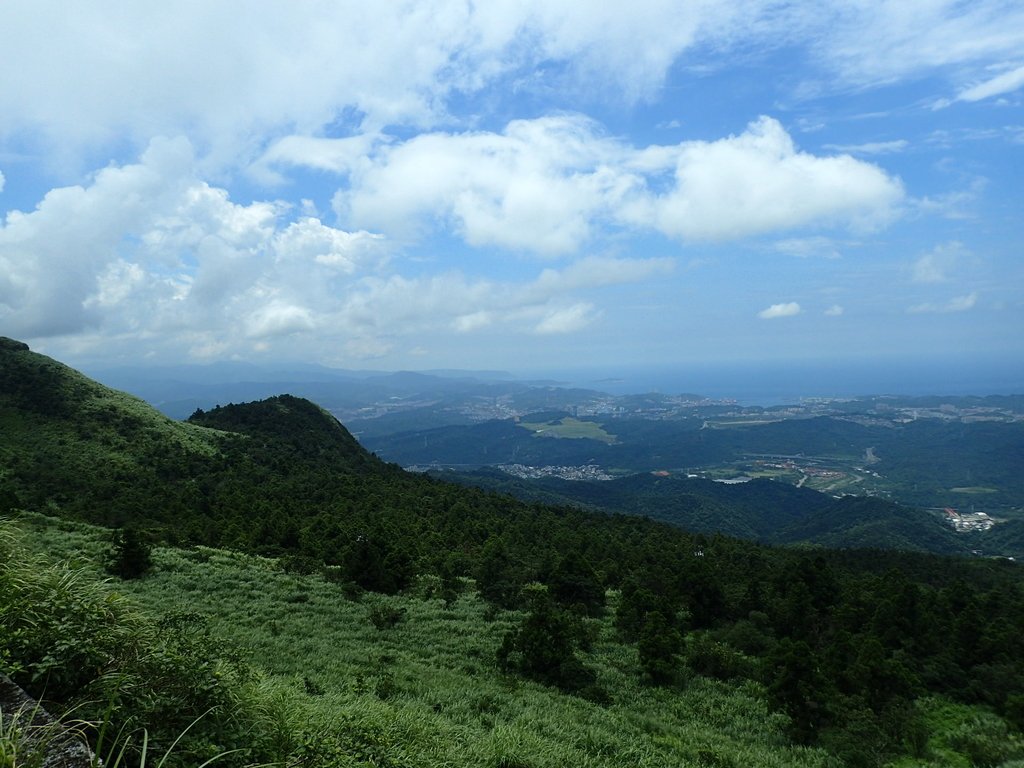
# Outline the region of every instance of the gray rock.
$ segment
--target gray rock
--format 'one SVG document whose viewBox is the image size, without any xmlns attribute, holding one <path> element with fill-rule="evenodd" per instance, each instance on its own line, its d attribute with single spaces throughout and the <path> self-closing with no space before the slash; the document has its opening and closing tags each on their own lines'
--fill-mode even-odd
<svg viewBox="0 0 1024 768">
<path fill-rule="evenodd" d="M 13 724 L 18 724 L 20 745 L 19 752 L 42 760 L 38 763 L 41 768 L 92 768 L 99 764 L 81 734 L 60 724 L 35 700 L 6 676 L 0 674 L 0 732 L 9 733 Z"/>
</svg>

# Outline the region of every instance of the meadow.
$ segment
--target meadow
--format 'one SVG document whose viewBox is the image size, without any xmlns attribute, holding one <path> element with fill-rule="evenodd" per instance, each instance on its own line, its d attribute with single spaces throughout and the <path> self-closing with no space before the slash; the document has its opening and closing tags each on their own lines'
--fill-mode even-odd
<svg viewBox="0 0 1024 768">
<path fill-rule="evenodd" d="M 494 658 L 502 637 L 520 616 L 514 611 L 494 611 L 469 588 L 450 606 L 433 596 L 429 579 L 404 595 L 346 595 L 340 587 L 316 576 L 285 573 L 277 560 L 205 548 L 189 550 L 157 548 L 152 573 L 144 578 L 110 584 L 153 616 L 191 615 L 205 623 L 211 633 L 230 642 L 255 663 L 289 702 L 293 749 L 319 757 L 308 765 L 562 767 L 727 765 L 824 766 L 832 764 L 823 750 L 788 746 L 785 715 L 770 712 L 758 684 L 733 685 L 694 676 L 682 691 L 643 685 L 635 648 L 618 643 L 609 619 L 592 620 L 596 638 L 588 659 L 615 700 L 605 706 L 500 672 Z M 30 544 L 102 578 L 101 560 L 110 535 L 104 530 L 69 524 L 49 525 L 37 518 L 25 535 Z M 393 626 L 374 617 L 393 617 Z"/>
<path fill-rule="evenodd" d="M 656 687 L 644 682 L 635 647 L 621 643 L 611 620 L 617 595 L 610 595 L 612 609 L 601 619 L 587 619 L 593 640 L 586 657 L 611 699 L 598 703 L 502 672 L 494 660 L 502 638 L 521 618 L 521 612 L 497 610 L 478 597 L 467 579 L 456 599 L 440 599 L 435 579 L 423 578 L 401 596 L 356 592 L 319 575 L 288 573 L 280 560 L 202 547 L 190 549 L 155 548 L 152 571 L 142 579 L 107 581 L 107 594 L 121 595 L 159 625 L 185 624 L 253 667 L 259 684 L 249 686 L 247 708 L 260 712 L 254 737 L 283 766 L 345 766 L 542 768 L 636 766 L 658 768 L 669 766 L 837 766 L 843 764 L 823 749 L 793 746 L 786 735 L 788 717 L 769 709 L 762 685 L 750 680 L 725 682 L 690 673 L 676 686 Z M 893 766 L 1023 765 L 1005 761 L 1024 752 L 1003 721 L 982 710 L 929 697 L 918 702 L 929 728 L 915 758 L 904 757 Z M 102 581 L 110 537 L 108 530 L 26 514 L 16 526 L 22 547 L 60 561 L 84 577 Z"/>
</svg>

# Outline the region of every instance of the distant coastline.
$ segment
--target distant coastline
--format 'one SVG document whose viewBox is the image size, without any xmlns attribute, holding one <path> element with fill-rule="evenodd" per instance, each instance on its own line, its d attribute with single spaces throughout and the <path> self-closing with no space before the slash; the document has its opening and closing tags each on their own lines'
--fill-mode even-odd
<svg viewBox="0 0 1024 768">
<path fill-rule="evenodd" d="M 846 398 L 869 395 L 923 396 L 927 395 L 974 396 L 1024 394 L 1024 362 L 997 361 L 858 363 L 823 363 L 802 361 L 791 363 L 759 363 L 755 362 L 661 366 L 553 370 L 530 372 L 521 376 L 557 380 L 560 385 L 602 390 L 617 395 L 657 392 L 668 394 L 687 392 L 723 399 L 733 399 L 743 405 L 775 405 L 799 401 L 805 398 Z"/>
</svg>

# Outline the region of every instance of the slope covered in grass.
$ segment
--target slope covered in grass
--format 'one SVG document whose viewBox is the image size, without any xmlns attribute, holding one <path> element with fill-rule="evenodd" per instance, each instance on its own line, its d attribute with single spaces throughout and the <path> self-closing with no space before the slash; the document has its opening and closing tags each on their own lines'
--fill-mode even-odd
<svg viewBox="0 0 1024 768">
<path fill-rule="evenodd" d="M 118 534 L 122 555 L 130 542 L 136 554 L 121 573 L 145 573 L 145 541 L 194 547 L 158 549 L 154 572 L 124 589 L 164 588 L 153 604 L 190 632 L 209 625 L 250 647 L 277 680 L 293 680 L 305 703 L 288 708 L 325 731 L 299 730 L 302 747 L 339 756 L 416 744 L 415 754 L 443 761 L 508 731 L 508 723 L 460 714 L 450 726 L 444 709 L 461 712 L 469 694 L 484 691 L 481 710 L 513 711 L 514 739 L 531 743 L 529 765 L 578 759 L 582 764 L 613 765 L 616 753 L 650 755 L 651 765 L 701 761 L 702 738 L 748 751 L 766 746 L 803 755 L 793 744 L 821 747 L 865 766 L 916 751 L 922 718 L 914 702 L 929 694 L 986 707 L 1020 727 L 1024 722 L 1024 634 L 1024 585 L 1014 563 L 810 549 L 775 549 L 724 537 L 693 534 L 637 516 L 614 516 L 530 504 L 404 472 L 362 451 L 343 427 L 312 403 L 287 396 L 195 414 L 189 430 L 213 449 L 206 456 L 156 434 L 179 426 L 133 415 L 129 406 L 112 405 L 125 463 L 122 474 L 72 477 L 59 460 L 69 449 L 67 431 L 92 423 L 88 403 L 111 397 L 60 367 L 29 357 L 38 387 L 59 400 L 42 409 L 16 378 L 7 380 L 5 419 L 49 431 L 34 443 L 27 430 L 0 434 L 7 507 L 113 524 L 126 520 L 146 530 Z M 579 741 L 577 721 L 603 723 L 626 740 L 568 755 L 556 748 Z M 335 713 L 363 711 L 385 712 L 357 743 L 346 741 L 356 726 L 331 724 Z M 761 486 L 765 512 L 786 506 L 771 485 L 750 483 L 743 504 L 756 514 Z M 88 627 L 76 623 L 62 641 L 63 654 L 89 644 Z M 99 436 L 75 442 L 74 449 L 103 454 L 112 435 L 105 425 Z M 392 765 L 431 763 L 410 753 L 387 751 Z M 697 690 L 725 693 L 727 702 L 689 698 Z M 858 521 L 887 513 L 874 507 L 852 513 Z M 729 514 L 726 503 L 703 506 L 704 515 Z M 557 711 L 550 721 L 530 719 L 530 711 Z M 436 727 L 421 739 L 414 727 L 436 720 Z M 513 766 L 519 757 L 491 752 L 495 760 Z M 5 361 L 31 353 L 19 348 L 4 350 Z M 194 545 L 232 546 L 233 556 Z M 539 697 L 527 706 L 517 698 L 523 690 Z M 533 743 L 550 730 L 550 747 Z M 864 530 L 868 544 L 878 539 L 877 530 Z M 182 612 L 163 600 L 185 601 Z"/>
<path fill-rule="evenodd" d="M 955 704 L 942 697 L 922 698 L 916 705 L 918 725 L 900 758 L 878 748 L 877 736 L 869 730 L 848 734 L 843 763 L 824 750 L 791 745 L 787 717 L 769 708 L 766 686 L 748 679 L 720 680 L 692 670 L 670 687 L 645 684 L 635 647 L 621 642 L 612 613 L 589 622 L 594 638 L 586 657 L 611 697 L 601 704 L 501 672 L 494 658 L 502 637 L 523 618 L 519 611 L 493 611 L 464 582 L 461 594 L 447 603 L 435 595 L 436 583 L 426 579 L 404 596 L 353 594 L 319 576 L 284 572 L 281 561 L 204 548 L 195 550 L 157 549 L 155 571 L 143 580 L 112 584 L 163 628 L 185 623 L 211 647 L 262 671 L 260 689 L 239 700 L 233 712 L 251 740 L 245 750 L 222 763 L 239 765 L 259 755 L 272 755 L 289 765 L 477 768 L 589 766 L 595 768 L 686 766 L 795 766 L 886 765 L 922 768 L 1000 764 L 1024 756 L 1020 734 L 985 708 Z M 31 547 L 75 558 L 85 574 L 100 575 L 97 563 L 107 545 L 104 531 L 30 517 L 25 538 Z M 180 756 L 227 746 L 206 734 L 197 742 L 185 739 Z"/>
<path fill-rule="evenodd" d="M 591 622 L 596 638 L 588 658 L 614 699 L 602 705 L 500 672 L 495 656 L 502 637 L 522 616 L 514 611 L 494 612 L 467 588 L 451 605 L 426 594 L 430 584 L 421 585 L 418 595 L 346 597 L 339 586 L 317 577 L 285 573 L 274 560 L 209 549 L 189 551 L 158 549 L 154 573 L 144 579 L 115 585 L 153 616 L 185 616 L 241 649 L 299 703 L 288 725 L 294 756 L 303 755 L 315 766 L 529 766 L 534 768 L 701 765 L 829 766 L 827 753 L 788 744 L 785 716 L 770 711 L 763 690 L 753 683 L 728 684 L 695 676 L 679 690 L 644 686 L 635 650 L 617 640 L 609 617 Z M 75 557 L 98 577 L 95 561 L 106 548 L 105 534 L 98 530 L 66 526 L 63 530 L 38 519 L 29 536 L 35 546 Z M 377 629 L 371 617 L 384 608 L 401 615 L 393 627 Z"/>
</svg>

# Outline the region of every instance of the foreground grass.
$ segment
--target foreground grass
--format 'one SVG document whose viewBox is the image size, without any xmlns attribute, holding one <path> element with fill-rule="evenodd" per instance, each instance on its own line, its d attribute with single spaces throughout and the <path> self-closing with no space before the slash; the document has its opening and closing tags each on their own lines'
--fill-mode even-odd
<svg viewBox="0 0 1024 768">
<path fill-rule="evenodd" d="M 154 572 L 140 580 L 111 584 L 155 616 L 184 613 L 206 622 L 211 633 L 239 646 L 268 675 L 264 689 L 277 723 L 278 750 L 294 766 L 491 766 L 499 768 L 722 766 L 834 766 L 840 764 L 822 750 L 793 747 L 784 736 L 786 717 L 768 710 L 761 687 L 754 683 L 726 684 L 694 676 L 680 689 L 653 688 L 643 683 L 634 648 L 618 643 L 608 619 L 593 622 L 596 640 L 587 659 L 613 700 L 604 706 L 500 673 L 493 658 L 503 635 L 520 617 L 512 612 L 494 612 L 468 589 L 450 606 L 432 596 L 432 583 L 420 583 L 412 594 L 390 597 L 369 594 L 353 597 L 323 578 L 285 573 L 278 561 L 201 547 L 193 550 L 157 549 Z M 900 766 L 970 765 L 981 755 L 999 757 L 991 766 L 1017 753 L 1013 743 L 1004 749 L 999 739 L 1010 738 L 1002 721 L 967 707 L 927 699 L 932 737 L 923 757 Z M 35 548 L 72 560 L 98 576 L 110 532 L 33 517 L 26 538 Z M 395 623 L 377 621 L 380 616 L 390 616 Z"/>
<path fill-rule="evenodd" d="M 283 573 L 276 561 L 209 549 L 189 550 L 157 549 L 154 573 L 140 580 L 114 584 L 155 616 L 185 610 L 205 617 L 212 632 L 244 647 L 251 659 L 301 704 L 294 749 L 321 765 L 558 767 L 573 766 L 827 766 L 831 761 L 823 751 L 790 747 L 784 735 L 785 717 L 769 712 L 757 685 L 730 686 L 696 677 L 681 692 L 643 686 L 634 650 L 615 641 L 608 621 L 600 622 L 589 660 L 614 702 L 603 706 L 498 672 L 494 658 L 499 642 L 518 617 L 505 611 L 491 616 L 487 606 L 468 591 L 449 607 L 427 595 L 430 585 L 420 585 L 419 596 L 347 598 L 340 587 L 317 577 Z M 95 570 L 106 545 L 107 532 L 60 523 L 34 526 L 28 535 L 32 545 Z M 369 615 L 384 608 L 402 616 L 393 628 L 377 630 Z"/>
</svg>

